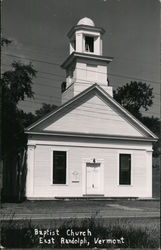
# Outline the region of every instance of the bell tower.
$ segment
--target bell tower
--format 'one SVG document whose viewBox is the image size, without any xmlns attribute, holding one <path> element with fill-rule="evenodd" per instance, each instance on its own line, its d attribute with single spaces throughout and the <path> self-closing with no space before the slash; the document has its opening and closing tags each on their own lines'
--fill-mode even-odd
<svg viewBox="0 0 161 250">
<path fill-rule="evenodd" d="M 86 17 L 78 21 L 77 25 L 71 28 L 67 35 L 69 39 L 69 46 L 70 54 L 61 66 L 62 68 L 66 70 L 66 82 L 62 82 L 62 103 L 67 101 L 87 88 L 96 83 L 102 87 L 106 92 L 112 96 L 112 87 L 108 85 L 107 66 L 112 60 L 112 57 L 108 57 L 102 56 L 102 37 L 104 33 L 104 29 L 99 27 L 95 27 L 94 21 Z"/>
</svg>

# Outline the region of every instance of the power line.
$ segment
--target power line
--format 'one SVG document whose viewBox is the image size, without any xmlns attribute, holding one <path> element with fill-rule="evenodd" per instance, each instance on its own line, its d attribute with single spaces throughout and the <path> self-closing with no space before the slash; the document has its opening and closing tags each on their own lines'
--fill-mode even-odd
<svg viewBox="0 0 161 250">
<path fill-rule="evenodd" d="M 114 117 L 117 115 L 110 113 L 112 112 L 108 112 L 109 110 L 105 112 L 99 112 L 101 111 L 105 111 L 104 109 L 96 108 L 95 107 L 93 111 L 92 108 L 93 108 L 92 106 L 84 105 L 83 107 L 79 109 L 79 113 L 81 111 L 88 113 L 100 114 L 107 115 L 105 114 L 110 114 L 110 116 L 114 116 Z M 44 102 L 44 100 L 48 102 L 49 104 L 53 104 L 52 100 L 46 99 L 48 100 L 44 99 L 40 99 L 38 98 L 37 99 L 42 101 L 40 102 L 27 100 L 22 101 L 21 104 L 22 106 L 24 103 L 25 102 L 30 102 L 28 103 L 33 104 L 42 105 Z M 159 115 L 159 111 L 158 113 L 156 112 L 150 111 L 150 110 L 148 111 L 142 111 L 142 113 L 146 114 Z M 31 106 L 32 108 L 35 106 Z M 104 105 L 99 105 L 102 106 Z M 115 118 L 114 120 L 116 120 Z"/>
<path fill-rule="evenodd" d="M 55 96 L 52 95 L 43 95 L 38 92 L 37 91 L 36 95 L 41 96 L 49 97 L 50 98 Z"/>
<path fill-rule="evenodd" d="M 36 52 L 35 50 L 39 51 L 40 53 L 40 48 L 42 53 L 42 51 L 41 47 L 42 48 L 45 50 L 43 53 L 48 53 L 52 54 L 48 51 L 55 52 L 55 50 L 52 50 L 48 48 L 50 47 L 38 46 L 34 46 L 34 49 L 23 47 L 24 48 L 19 48 L 17 49 L 15 46 L 14 49 L 19 50 L 22 49 L 20 50 L 25 50 L 29 51 Z M 138 62 L 144 64 L 149 64 L 154 66 L 154 64 L 150 62 L 139 60 L 135 58 L 121 57 L 122 58 L 115 56 L 114 55 L 114 59 L 124 61 L 131 61 Z M 158 68 L 159 70 L 159 65 Z"/>
<path fill-rule="evenodd" d="M 40 76 L 37 77 L 49 80 L 59 80 L 56 78 L 51 78 Z M 62 80 L 64 80 L 64 77 L 62 77 Z M 61 77 L 57 77 L 60 78 L 61 80 Z M 39 73 L 39 72 L 38 71 L 38 73 Z"/>
<path fill-rule="evenodd" d="M 48 72 L 40 71 L 37 72 L 39 73 L 43 73 L 44 74 L 51 75 L 58 76 L 64 79 L 64 77 L 62 75 Z"/>
<path fill-rule="evenodd" d="M 48 80 L 59 80 L 56 78 L 51 78 L 40 76 L 36 76 L 37 77 L 34 79 L 39 79 L 40 78 Z M 54 75 L 59 76 L 60 80 L 62 78 L 63 81 L 64 79 L 65 78 L 60 75 L 49 73 L 38 71 L 38 75 L 39 73 L 43 73 L 46 74 L 44 73 L 49 74 L 56 76 Z M 3 64 L 2 62 L 2 65 L 7 66 L 7 67 L 11 65 Z M 61 77 L 60 78 L 60 76 L 61 76 Z"/>
<path fill-rule="evenodd" d="M 92 106 L 91 106 L 87 104 L 86 104 L 81 108 L 78 110 L 91 113 L 92 111 L 92 113 L 101 114 L 110 114 L 112 116 L 117 116 L 114 114 L 112 114 L 110 110 L 106 110 L 106 112 L 99 112 L 101 111 L 105 111 L 105 109 L 99 108 L 99 106 L 102 107 L 104 107 L 104 105 L 100 104 L 92 103 L 93 102 L 89 103 L 92 105 Z M 37 102 L 34 100 L 33 101 L 27 100 L 23 100 L 29 102 L 35 104 L 33 103 L 38 103 L 38 104 L 42 103 L 44 102 L 43 101 L 47 101 L 49 104 L 49 102 L 53 104 L 52 100 L 50 99 L 42 98 L 42 97 L 40 98 L 36 98 L 34 99 L 38 100 L 42 101 L 42 102 Z M 141 111 L 145 113 L 147 112 L 149 115 L 149 113 L 158 115 L 158 113 L 157 112 L 153 112 L 149 110 L 147 111 Z M 96 106 L 98 106 L 98 107 L 95 107 L 93 111 L 92 108 L 93 110 L 93 104 Z"/>
<path fill-rule="evenodd" d="M 51 97 L 49 98 L 44 98 L 42 97 L 38 98 L 40 97 L 35 97 L 36 100 L 40 100 L 40 101 L 44 100 L 45 101 L 54 101 L 50 99 L 52 98 Z M 60 100 L 61 99 L 57 97 L 53 97 L 53 99 Z"/>
<path fill-rule="evenodd" d="M 62 76 L 62 75 L 54 73 L 46 72 L 38 70 L 37 69 L 38 73 L 37 71 L 38 75 L 40 73 L 50 75 L 57 76 L 63 79 L 65 78 Z M 8 66 L 12 66 L 10 65 L 9 65 L 2 63 L 2 65 Z"/>
<path fill-rule="evenodd" d="M 34 48 L 40 48 L 41 50 L 44 49 L 45 51 L 50 49 L 49 48 L 49 47 L 42 46 L 38 45 L 40 46 L 34 46 Z M 52 44 L 52 48 L 56 48 L 57 50 L 57 47 L 54 47 Z M 52 52 L 53 52 L 53 50 L 49 50 Z M 33 44 L 32 45 L 33 47 Z"/>
<path fill-rule="evenodd" d="M 54 86 L 49 84 L 44 83 L 46 84 L 40 83 L 35 82 L 35 84 L 40 85 L 44 87 L 48 86 L 48 87 L 52 88 L 56 88 L 57 90 L 58 86 Z"/>
<path fill-rule="evenodd" d="M 21 103 L 20 102 L 18 106 L 21 106 L 19 107 L 24 106 L 31 108 L 35 108 L 34 107 L 33 105 L 27 105 L 26 103 L 22 102 Z M 40 103 L 35 103 L 35 105 L 40 106 L 42 104 Z"/>
<path fill-rule="evenodd" d="M 116 57 L 113 58 L 116 59 L 123 61 L 132 61 L 139 62 L 143 64 L 146 64 L 144 63 L 149 64 L 154 66 L 154 64 L 149 62 L 136 59 L 132 58 L 128 58 L 124 57 L 120 58 L 116 56 Z M 158 68 L 159 70 L 159 65 Z"/>
<path fill-rule="evenodd" d="M 60 64 L 52 62 L 48 62 L 43 60 L 40 60 L 32 58 L 26 58 L 28 57 L 23 58 L 19 56 L 7 53 L 2 53 L 5 55 L 10 57 L 21 58 L 19 59 L 31 60 L 36 62 L 45 63 L 51 65 L 60 66 Z"/>
<path fill-rule="evenodd" d="M 44 87 L 48 86 L 54 88 L 58 88 L 58 86 L 51 85 L 46 83 L 44 84 L 35 82 L 35 84 L 44 86 Z M 81 84 L 85 84 L 94 83 L 93 81 L 89 81 L 78 78 L 79 79 L 76 79 L 81 81 Z M 36 80 L 40 78 L 45 79 L 53 80 L 57 80 L 58 79 L 44 77 L 40 76 L 39 75 L 36 79 Z M 60 75 L 46 72 L 40 72 L 43 73 L 54 75 L 60 76 Z M 155 95 L 159 96 L 161 95 L 155 92 L 152 93 Z M 61 76 L 62 78 L 63 80 L 64 78 L 62 76 Z M 3 64 L 7 66 L 9 65 Z M 93 71 L 96 72 L 98 71 Z M 52 83 L 53 85 L 53 82 Z"/>
<path fill-rule="evenodd" d="M 81 81 L 81 84 L 90 84 L 88 83 L 94 84 L 96 82 L 92 81 L 89 81 L 78 78 L 76 79 Z M 160 96 L 160 94 L 154 92 L 152 93 Z M 113 87 L 111 85 L 107 85 L 107 87 Z M 99 83 L 98 81 L 97 83 Z M 101 82 L 100 81 L 100 83 L 101 83 Z"/>
<path fill-rule="evenodd" d="M 138 78 L 130 77 L 122 75 L 110 74 L 109 75 L 117 76 L 125 78 L 128 77 L 128 79 L 132 78 L 137 80 L 144 80 Z M 45 74 L 47 74 L 59 76 L 63 77 L 60 75 L 47 72 L 41 72 L 40 70 L 40 73 Z M 34 101 L 24 100 L 25 101 L 32 103 L 34 103 L 38 105 L 42 105 L 40 104 L 42 103 Z M 36 98 L 36 99 L 41 101 L 46 100 L 44 101 L 49 101 L 51 100 L 43 98 L 39 99 L 41 98 Z M 53 86 L 45 84 L 46 85 L 38 83 L 36 83 L 45 87 L 47 86 L 54 87 L 56 86 Z M 51 63 L 43 61 L 32 59 L 30 60 L 35 60 L 35 61 L 47 63 L 51 64 Z M 88 71 L 99 73 L 105 74 L 106 73 L 95 71 L 90 70 Z M 159 114 L 154 112 L 148 111 L 148 113 L 157 114 L 157 115 Z M 146 81 L 153 82 L 153 83 L 155 82 L 146 79 L 143 79 Z M 77 79 L 82 81 L 84 80 L 81 79 Z M 55 99 L 56 99 L 56 97 L 52 97 Z M 54 65 L 58 65 L 60 64 L 56 64 Z M 38 76 L 41 78 L 44 78 L 42 77 Z M 159 83 L 160 82 L 156 82 L 155 83 Z M 155 93 L 158 95 L 161 95 L 159 94 Z M 53 80 L 50 78 L 49 78 L 49 79 Z M 146 112 L 144 111 L 143 111 L 144 113 Z M 14 56 L 17 57 L 19 56 Z M 8 66 L 10 65 L 5 65 Z M 80 69 L 83 70 L 85 69 Z M 84 81 L 86 82 L 85 79 Z M 20 56 L 19 58 L 21 58 Z M 88 84 L 87 82 L 86 84 Z M 59 99 L 58 97 L 57 99 Z"/>
<path fill-rule="evenodd" d="M 28 105 L 26 103 L 24 104 L 24 103 L 21 103 L 21 105 L 18 106 L 28 107 L 28 108 L 33 109 L 34 113 L 36 110 L 34 109 L 33 105 Z M 159 115 L 159 113 L 155 113 L 155 112 L 148 112 L 148 115 L 150 115 L 150 114 L 153 115 L 156 114 L 156 115 Z M 35 103 L 35 105 L 42 106 L 42 103 Z M 143 112 L 144 114 L 146 114 L 146 112 Z M 57 106 L 56 104 L 54 104 L 55 105 Z M 89 117 L 89 115 L 87 117 Z M 53 104 L 53 103 L 52 103 Z M 86 116 L 86 115 L 85 115 Z"/>
<path fill-rule="evenodd" d="M 151 80 L 138 78 L 130 76 L 124 75 L 115 74 L 109 73 L 109 75 L 120 77 L 125 78 L 137 80 L 150 82 L 160 84 L 160 82 L 153 81 Z"/>
<path fill-rule="evenodd" d="M 52 98 L 50 97 L 49 99 L 47 95 L 47 98 L 44 98 L 40 97 L 39 99 L 39 96 L 35 96 L 34 99 L 32 99 L 34 103 L 34 100 L 41 100 L 39 101 L 44 100 L 48 100 Z M 51 97 L 57 100 L 61 100 L 60 99 L 59 97 L 55 97 L 53 96 Z M 42 94 L 42 96 L 43 96 L 43 95 Z M 25 100 L 24 99 L 24 101 L 25 101 Z"/>
<path fill-rule="evenodd" d="M 29 51 L 33 51 L 31 52 L 37 53 L 37 50 L 40 54 L 41 53 L 45 54 L 46 56 L 46 53 L 51 55 L 51 51 L 52 52 L 52 54 L 54 57 L 55 59 L 55 54 L 54 56 L 53 52 L 55 52 L 55 50 L 52 50 L 48 48 L 44 48 L 44 50 L 46 51 L 42 51 L 41 47 L 42 48 L 44 47 L 41 46 L 37 47 L 39 46 L 34 46 L 34 49 L 28 48 L 29 47 L 18 48 L 14 46 L 14 50 L 18 50 L 19 53 L 20 50 L 25 51 L 23 50 Z M 40 53 L 40 48 L 41 50 L 41 51 Z M 62 55 L 61 57 L 63 58 Z M 60 56 L 59 57 L 60 59 Z"/>
<path fill-rule="evenodd" d="M 43 99 L 45 100 L 37 98 L 37 100 L 41 100 L 39 101 L 34 101 L 36 100 L 32 101 L 28 100 L 24 100 L 20 103 L 22 104 L 26 102 L 30 103 L 34 105 L 34 104 L 38 104 L 41 105 L 43 103 L 49 102 L 49 100 Z M 50 100 L 50 104 L 52 104 L 53 104 L 53 102 L 51 103 L 51 102 Z M 33 105 L 33 107 L 34 107 L 34 106 Z"/>
<path fill-rule="evenodd" d="M 51 84 L 52 82 L 52 85 L 47 83 L 43 84 L 45 83 L 42 83 L 35 81 L 38 80 L 40 78 L 44 79 L 55 80 L 53 81 L 58 80 L 53 78 L 48 78 L 40 76 L 39 76 L 37 77 L 36 78 L 34 82 L 35 85 L 39 85 L 45 87 L 46 89 L 47 86 L 51 88 L 55 88 L 56 89 L 60 87 L 58 86 L 54 86 L 52 81 Z M 91 84 L 95 83 L 93 81 L 89 81 L 77 78 L 79 79 L 76 79 L 81 81 L 81 84 L 86 84 L 93 83 Z M 159 94 L 155 92 L 152 93 L 156 96 L 154 97 L 157 98 L 159 96 L 160 99 L 160 94 Z M 117 85 L 116 87 L 118 87 Z"/>
<path fill-rule="evenodd" d="M 33 105 L 28 105 L 25 103 L 26 104 L 22 103 L 21 102 L 21 106 L 26 106 L 30 108 L 34 108 Z M 85 110 L 81 108 L 80 110 L 84 112 L 85 113 L 86 112 L 87 113 L 91 113 L 91 110 Z M 93 113 L 92 111 L 92 115 L 94 112 L 97 116 L 98 117 L 97 113 L 98 114 L 104 114 L 105 116 L 105 113 L 102 113 L 94 111 Z M 152 113 L 150 114 L 154 115 L 152 114 L 160 115 L 158 113 L 149 111 L 148 114 Z M 34 104 L 38 105 L 39 106 L 43 105 L 42 104 L 42 103 L 35 102 Z M 75 115 L 81 115 L 85 116 L 87 115 L 80 114 L 81 113 Z M 111 114 L 109 115 L 114 116 L 115 116 L 117 115 Z M 144 114 L 146 114 L 146 111 L 143 111 Z M 100 118 L 103 119 L 107 120 L 107 118 Z M 96 116 L 92 116 L 90 117 L 95 117 Z M 111 119 L 114 120 L 118 120 L 116 119 Z M 54 104 L 54 105 L 58 106 L 55 104 Z M 86 116 L 88 116 L 89 118 L 89 115 Z M 88 107 L 87 105 L 86 107 Z M 120 121 L 119 119 L 118 121 Z"/>
<path fill-rule="evenodd" d="M 38 93 L 36 93 L 35 98 L 36 101 L 38 99 L 39 100 L 52 101 L 51 98 L 59 100 L 61 100 L 61 95 L 59 99 L 59 97 L 55 97 L 51 95 L 52 96 L 47 95 L 43 95 Z M 159 105 L 158 104 L 160 103 L 156 104 L 158 103 L 153 103 L 152 107 L 153 106 L 154 108 L 154 106 L 158 107 Z M 94 104 L 97 106 L 104 107 L 104 105 L 93 103 Z M 104 109 L 96 108 L 95 109 L 103 110 Z M 47 98 L 42 98 L 42 97 L 46 97 Z M 31 101 L 31 102 L 35 102 L 33 101 L 35 100 Z M 89 108 L 91 108 L 90 105 Z"/>
<path fill-rule="evenodd" d="M 142 81 L 146 81 L 148 82 L 160 84 L 160 82 L 150 80 L 141 78 L 137 78 L 132 76 L 124 75 L 116 74 L 108 73 L 108 75 L 116 76 L 124 78 L 137 80 Z M 48 62 L 46 61 L 40 60 L 29 58 L 25 58 L 25 59 L 39 62 L 53 65 L 57 65 L 60 66 L 60 64 L 52 62 Z M 9 54 L 5 54 L 4 52 L 4 55 L 11 56 L 11 57 L 15 57 L 23 59 L 24 58 L 15 55 Z M 99 71 L 91 70 L 87 70 L 90 72 L 93 72 L 103 74 L 107 74 Z M 40 70 L 41 73 L 55 75 L 63 77 L 61 75 L 57 74 L 55 74 L 47 72 L 41 72 Z M 82 70 L 87 71 L 86 69 L 84 69 L 77 67 L 77 69 L 81 69 Z"/>
</svg>

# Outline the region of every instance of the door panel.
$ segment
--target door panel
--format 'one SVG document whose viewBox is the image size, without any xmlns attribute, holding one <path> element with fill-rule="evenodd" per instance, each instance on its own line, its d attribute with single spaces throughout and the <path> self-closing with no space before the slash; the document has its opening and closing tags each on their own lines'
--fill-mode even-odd
<svg viewBox="0 0 161 250">
<path fill-rule="evenodd" d="M 87 163 L 86 166 L 86 180 L 87 194 L 99 194 L 100 190 L 100 163 Z"/>
</svg>

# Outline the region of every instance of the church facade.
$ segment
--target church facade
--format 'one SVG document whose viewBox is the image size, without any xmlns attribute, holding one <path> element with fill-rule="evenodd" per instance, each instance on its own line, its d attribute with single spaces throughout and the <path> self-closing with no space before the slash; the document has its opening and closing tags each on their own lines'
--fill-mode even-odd
<svg viewBox="0 0 161 250">
<path fill-rule="evenodd" d="M 61 66 L 66 72 L 66 81 L 62 85 L 62 105 L 55 110 L 27 128 L 28 140 L 27 176 L 26 187 L 26 195 L 27 199 L 50 199 L 80 197 L 135 197 L 148 198 L 152 197 L 152 142 L 157 140 L 156 136 L 118 103 L 113 98 L 112 88 L 108 82 L 108 65 L 114 58 L 102 56 L 102 37 L 105 31 L 101 27 L 96 27 L 93 21 L 88 18 L 83 18 L 68 32 L 68 36 L 70 43 L 70 54 Z"/>
</svg>

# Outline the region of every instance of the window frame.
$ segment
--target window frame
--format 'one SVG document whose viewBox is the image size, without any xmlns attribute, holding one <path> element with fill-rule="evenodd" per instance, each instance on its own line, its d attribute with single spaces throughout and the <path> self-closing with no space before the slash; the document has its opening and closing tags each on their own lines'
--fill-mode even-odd
<svg viewBox="0 0 161 250">
<path fill-rule="evenodd" d="M 68 150 L 67 148 L 55 147 L 53 148 L 52 146 L 51 151 L 51 185 L 54 186 L 68 186 Z M 53 169 L 54 165 L 53 167 L 53 161 L 54 151 L 59 151 L 66 152 L 66 182 L 65 184 L 61 183 L 63 184 L 56 183 L 53 183 L 53 173 L 54 167 Z"/>
<path fill-rule="evenodd" d="M 119 154 L 119 185 L 131 185 L 131 154 Z M 127 183 L 121 183 L 121 167 L 123 167 L 121 163 L 122 163 L 121 158 L 123 155 L 124 157 L 127 156 L 128 157 L 127 161 L 128 159 L 128 177 L 126 181 L 125 182 Z M 129 162 L 130 160 L 130 164 Z"/>
</svg>

